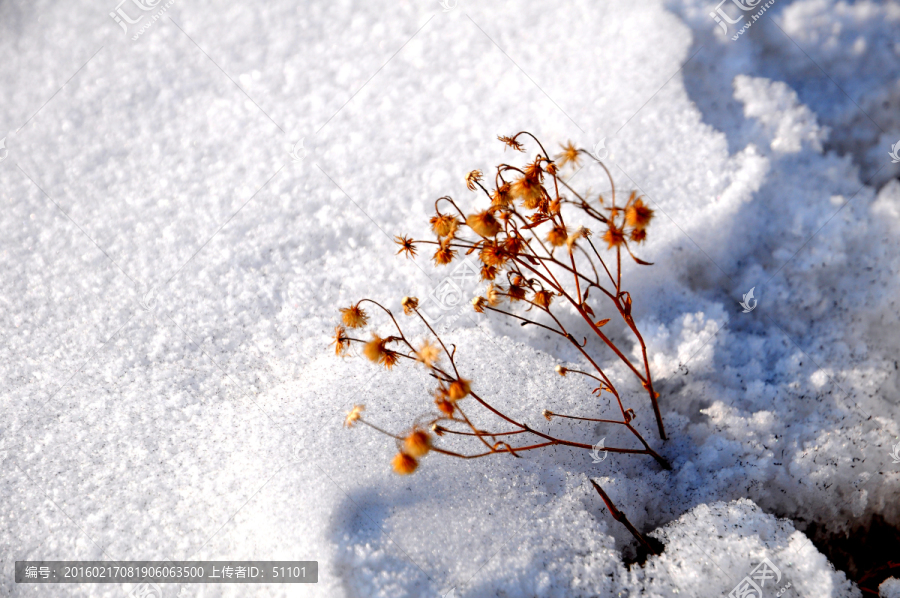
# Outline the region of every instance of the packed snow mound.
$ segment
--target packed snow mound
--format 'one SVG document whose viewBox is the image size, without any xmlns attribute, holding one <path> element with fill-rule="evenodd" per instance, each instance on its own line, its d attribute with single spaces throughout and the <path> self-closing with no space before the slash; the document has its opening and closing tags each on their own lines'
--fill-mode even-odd
<svg viewBox="0 0 900 598">
<path fill-rule="evenodd" d="M 900 598 L 900 578 L 891 578 L 884 581 L 879 587 L 879 594 L 881 598 Z"/>
<path fill-rule="evenodd" d="M 804 596 L 857 596 L 858 592 L 801 533 L 807 523 L 840 534 L 878 514 L 900 525 L 900 469 L 888 455 L 900 437 L 900 318 L 900 184 L 886 152 L 898 138 L 897 3 L 786 0 L 738 42 L 719 38 L 704 1 L 609 3 L 570 0 L 497 5 L 462 1 L 446 13 L 435 3 L 339 2 L 300 8 L 293 2 L 227 5 L 206 1 L 178 4 L 135 45 L 123 44 L 118 25 L 88 1 L 0 5 L 0 50 L 16 59 L 0 64 L 6 128 L 16 129 L 72 78 L 7 144 L 10 156 L 0 164 L 0 386 L 0 498 L 7 507 L 0 530 L 1 592 L 19 596 L 33 589 L 11 582 L 15 559 L 317 559 L 321 578 L 317 586 L 253 588 L 258 596 L 506 596 L 687 595 L 709 598 L 726 594 L 766 558 Z M 413 477 L 399 478 L 389 471 L 394 441 L 363 427 L 342 429 L 343 412 L 362 402 L 372 422 L 399 433 L 431 405 L 431 379 L 412 366 L 385 372 L 363 359 L 337 359 L 327 345 L 341 307 L 368 296 L 399 312 L 402 295 L 427 296 L 448 272 L 395 256 L 394 234 L 426 235 L 434 198 L 449 194 L 472 207 L 464 173 L 514 159 L 494 136 L 531 129 L 553 150 L 568 138 L 589 149 L 604 139 L 617 189 L 642 193 L 657 214 L 639 254 L 655 266 L 627 266 L 624 278 L 646 341 L 670 441 L 657 441 L 646 398 L 619 362 L 598 349 L 603 365 L 638 414 L 635 425 L 674 468 L 664 472 L 649 458 L 613 455 L 596 464 L 586 452 L 561 448 L 463 461 L 430 454 Z M 577 351 L 540 331 L 467 311 L 445 319 L 445 340 L 457 344 L 461 369 L 483 395 L 536 428 L 589 444 L 626 442 L 612 428 L 543 420 L 541 409 L 596 417 L 611 407 L 584 379 L 554 375 L 555 364 L 581 364 Z M 597 480 L 636 527 L 665 543 L 665 553 L 627 568 L 635 542 L 604 508 L 588 479 Z M 171 587 L 168 596 L 240 596 L 242 586 Z M 120 596 L 120 587 L 54 586 L 54 595 Z M 572 184 L 606 192 L 604 173 L 587 166 Z M 296 163 L 288 152 L 302 137 L 311 152 Z M 747 313 L 738 303 L 753 288 L 758 303 Z"/>
<path fill-rule="evenodd" d="M 750 500 L 742 499 L 730 503 L 718 502 L 698 506 L 675 521 L 651 533 L 665 544 L 665 552 L 660 556 L 649 557 L 641 572 L 633 568 L 631 574 L 649 581 L 644 582 L 649 595 L 668 596 L 666 581 L 667 576 L 681 590 L 678 595 L 697 596 L 724 596 L 749 579 L 768 595 L 781 595 L 790 590 L 794 596 L 857 597 L 863 595 L 846 577 L 843 572 L 835 571 L 825 557 L 819 553 L 806 536 L 789 522 L 765 513 Z"/>
</svg>

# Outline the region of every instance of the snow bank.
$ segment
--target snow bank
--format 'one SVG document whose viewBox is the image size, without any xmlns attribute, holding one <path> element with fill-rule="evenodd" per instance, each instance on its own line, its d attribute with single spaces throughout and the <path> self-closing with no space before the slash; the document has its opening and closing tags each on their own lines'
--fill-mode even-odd
<svg viewBox="0 0 900 598">
<path fill-rule="evenodd" d="M 738 42 L 717 36 L 705 2 L 598 4 L 576 1 L 483 6 L 465 2 L 445 13 L 435 2 L 226 5 L 209 2 L 178 3 L 135 44 L 123 43 L 119 27 L 92 3 L 0 5 L 0 49 L 18 58 L 0 65 L 3 122 L 13 132 L 100 48 L 104 48 L 23 129 L 8 136 L 9 157 L 0 164 L 0 336 L 0 422 L 2 591 L 12 595 L 50 595 L 10 581 L 16 559 L 317 559 L 319 585 L 258 587 L 258 596 L 591 596 L 595 595 L 722 596 L 767 557 L 801 596 L 859 596 L 801 533 L 809 521 L 840 534 L 878 514 L 898 526 L 900 471 L 888 454 L 900 437 L 897 353 L 900 187 L 886 153 L 897 136 L 897 44 L 886 43 L 898 18 L 895 4 L 788 1 Z M 386 374 L 363 360 L 339 360 L 326 348 L 339 308 L 367 295 L 397 309 L 403 294 L 425 295 L 446 273 L 394 256 L 393 234 L 424 234 L 433 199 L 447 193 L 468 201 L 463 174 L 510 158 L 494 137 L 528 128 L 552 147 L 569 138 L 588 148 L 604 138 L 618 189 L 638 188 L 657 212 L 643 256 L 656 264 L 624 273 L 649 350 L 670 440 L 652 444 L 674 464 L 668 473 L 647 459 L 612 456 L 596 465 L 585 452 L 566 449 L 462 462 L 429 455 L 416 475 L 399 479 L 388 471 L 393 444 L 370 430 L 340 428 L 344 410 L 363 402 L 372 421 L 399 431 L 430 404 L 428 380 L 412 367 Z M 449 325 L 446 339 L 459 345 L 460 365 L 479 390 L 531 424 L 584 442 L 617 441 L 611 429 L 544 421 L 541 409 L 588 414 L 607 407 L 582 380 L 554 376 L 555 364 L 579 362 L 573 350 L 536 330 L 468 313 Z M 607 514 L 587 478 L 597 479 L 634 524 L 666 544 L 664 554 L 628 568 L 633 539 Z M 627 391 L 648 440 L 654 427 L 643 396 L 614 359 L 603 363 Z M 240 586 L 168 586 L 166 596 L 233 596 Z M 56 586 L 52 595 L 119 596 L 122 587 Z M 585 168 L 574 184 L 604 188 L 602 172 Z M 803 50 L 846 90 L 852 101 L 825 84 Z M 288 152 L 302 136 L 315 153 L 295 163 Z M 744 314 L 737 302 L 753 287 L 758 306 Z"/>
</svg>

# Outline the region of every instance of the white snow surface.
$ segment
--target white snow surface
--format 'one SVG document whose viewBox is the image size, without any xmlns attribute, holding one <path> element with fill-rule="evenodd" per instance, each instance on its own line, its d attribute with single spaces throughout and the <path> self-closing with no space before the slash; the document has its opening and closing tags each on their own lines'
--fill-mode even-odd
<svg viewBox="0 0 900 598">
<path fill-rule="evenodd" d="M 810 522 L 841 535 L 879 515 L 900 526 L 900 468 L 889 455 L 900 440 L 897 295 L 900 290 L 900 171 L 887 154 L 900 137 L 900 4 L 892 2 L 783 1 L 736 42 L 718 32 L 706 2 L 459 2 L 362 1 L 229 3 L 179 0 L 135 42 L 108 16 L 116 2 L 0 2 L 0 119 L 8 154 L 0 163 L 0 411 L 0 596 L 125 596 L 129 586 L 15 584 L 15 560 L 318 560 L 319 583 L 311 585 L 164 585 L 163 596 L 723 596 L 766 557 L 797 596 L 861 596 L 859 589 L 828 562 L 801 530 Z M 369 420 L 399 432 L 430 405 L 428 379 L 409 364 L 385 373 L 363 359 L 338 359 L 327 346 L 341 307 L 368 296 L 398 312 L 403 295 L 425 296 L 447 272 L 395 255 L 394 234 L 425 235 L 434 199 L 448 194 L 476 206 L 464 173 L 514 159 L 495 138 L 525 128 L 553 147 L 569 139 L 589 148 L 604 136 L 617 189 L 637 189 L 657 212 L 642 255 L 653 267 L 626 266 L 625 277 L 650 354 L 670 440 L 659 442 L 647 400 L 611 354 L 604 362 L 638 412 L 637 426 L 674 468 L 664 472 L 648 458 L 612 454 L 596 465 L 587 452 L 563 448 L 465 461 L 429 455 L 414 476 L 399 478 L 388 467 L 394 443 L 366 428 L 342 429 L 344 412 L 362 402 Z M 613 429 L 544 421 L 541 409 L 588 415 L 609 407 L 583 379 L 554 375 L 557 363 L 580 364 L 577 352 L 537 329 L 467 312 L 446 329 L 446 340 L 457 344 L 460 368 L 482 394 L 532 425 L 586 443 L 617 440 Z M 597 479 L 634 525 L 666 545 L 663 554 L 626 567 L 634 540 L 607 512 L 588 479 Z M 606 184 L 598 169 L 586 168 L 572 182 L 599 190 Z M 753 287 L 759 306 L 744 314 L 737 302 Z M 295 162 L 289 152 L 302 137 L 307 157 Z M 884 582 L 882 596 L 897 596 L 897 583 Z"/>
<path fill-rule="evenodd" d="M 879 593 L 882 598 L 900 598 L 900 579 L 896 578 L 891 578 L 884 581 L 879 587 Z"/>
</svg>

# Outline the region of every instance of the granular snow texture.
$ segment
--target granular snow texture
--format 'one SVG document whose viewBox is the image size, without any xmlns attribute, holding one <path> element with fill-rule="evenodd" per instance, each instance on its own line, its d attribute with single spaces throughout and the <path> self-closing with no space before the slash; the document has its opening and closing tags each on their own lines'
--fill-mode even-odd
<svg viewBox="0 0 900 598">
<path fill-rule="evenodd" d="M 900 382 L 897 297 L 900 292 L 900 171 L 888 153 L 900 137 L 900 5 L 896 2 L 779 1 L 735 42 L 707 15 L 716 7 L 694 0 L 611 2 L 336 1 L 305 4 L 273 0 L 254 4 L 177 0 L 153 23 L 162 3 L 125 31 L 111 16 L 116 2 L 0 2 L 0 130 L 7 152 L 0 148 L 0 385 L 0 594 L 14 596 L 125 596 L 130 585 L 28 585 L 12 580 L 15 560 L 318 560 L 316 585 L 162 585 L 163 596 L 505 596 L 723 596 L 767 559 L 780 575 L 765 596 L 862 596 L 859 588 L 831 565 L 802 532 L 808 523 L 841 535 L 879 515 L 900 526 L 900 465 L 890 455 L 900 450 Z M 399 312 L 403 295 L 427 296 L 448 272 L 396 255 L 395 234 L 425 237 L 435 198 L 450 194 L 469 207 L 483 204 L 465 188 L 465 173 L 516 159 L 495 137 L 526 129 L 554 148 L 569 139 L 586 148 L 605 147 L 617 189 L 637 190 L 657 213 L 639 254 L 654 266 L 626 265 L 624 276 L 649 353 L 670 440 L 659 441 L 648 402 L 619 360 L 603 353 L 603 365 L 635 406 L 637 428 L 674 467 L 665 472 L 648 458 L 614 454 L 596 464 L 586 451 L 562 448 L 462 461 L 431 454 L 413 476 L 400 478 L 389 471 L 395 443 L 367 428 L 342 429 L 344 412 L 364 402 L 368 420 L 401 431 L 431 404 L 429 378 L 409 364 L 387 373 L 363 359 L 338 359 L 328 345 L 340 308 L 367 296 Z M 609 407 L 583 378 L 555 376 L 556 364 L 582 365 L 578 352 L 540 330 L 466 311 L 445 321 L 445 340 L 457 344 L 460 368 L 478 391 L 531 425 L 585 443 L 616 442 L 615 429 L 543 420 L 541 410 L 590 415 Z M 606 511 L 588 479 L 597 479 L 635 526 L 664 544 L 664 553 L 627 567 L 635 541 Z M 585 167 L 571 184 L 601 192 L 607 183 L 600 168 Z M 745 314 L 738 302 L 753 287 L 757 307 Z M 896 584 L 884 582 L 882 596 L 896 596 Z"/>
</svg>

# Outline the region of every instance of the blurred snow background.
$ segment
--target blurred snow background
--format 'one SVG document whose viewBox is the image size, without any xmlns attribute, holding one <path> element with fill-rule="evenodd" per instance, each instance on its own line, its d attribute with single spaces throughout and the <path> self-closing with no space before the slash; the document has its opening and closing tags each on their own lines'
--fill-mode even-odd
<svg viewBox="0 0 900 598">
<path fill-rule="evenodd" d="M 900 138 L 900 3 L 780 0 L 736 42 L 718 30 L 708 2 L 509 2 L 435 1 L 296 3 L 271 0 L 250 4 L 178 0 L 135 42 L 110 16 L 116 2 L 0 2 L 0 127 L 8 154 L 0 149 L 0 385 L 0 555 L 4 596 L 124 596 L 128 586 L 16 586 L 12 574 L 15 559 L 304 559 L 320 561 L 317 586 L 254 586 L 257 596 L 722 596 L 765 557 L 779 567 L 790 596 L 861 596 L 860 591 L 817 550 L 801 530 L 810 525 L 840 535 L 878 516 L 900 526 L 900 468 L 888 454 L 900 435 L 897 315 L 900 215 L 900 170 L 887 153 Z M 430 403 L 425 377 L 405 368 L 387 375 L 361 360 L 337 360 L 326 346 L 340 307 L 367 295 L 397 309 L 404 294 L 426 295 L 447 273 L 394 255 L 396 233 L 424 234 L 434 198 L 447 194 L 469 202 L 463 175 L 508 160 L 495 136 L 531 130 L 551 148 L 568 139 L 591 149 L 603 138 L 617 187 L 643 193 L 658 212 L 642 255 L 656 265 L 626 272 L 640 326 L 649 343 L 670 441 L 653 443 L 675 466 L 667 473 L 641 459 L 612 456 L 596 465 L 586 453 L 564 450 L 462 462 L 430 456 L 414 476 L 399 479 L 388 470 L 393 444 L 365 429 L 342 430 L 343 413 L 363 401 L 372 420 L 399 430 Z M 541 408 L 581 413 L 602 407 L 585 383 L 552 374 L 555 364 L 578 360 L 571 350 L 537 331 L 466 313 L 447 331 L 477 389 L 544 430 Z M 666 544 L 664 555 L 628 567 L 632 539 L 608 515 L 587 480 L 599 479 L 631 521 Z M 247 596 L 245 586 L 166 585 L 164 596 Z M 607 430 L 575 425 L 564 433 L 594 444 Z M 603 188 L 602 173 L 589 168 L 576 174 L 575 185 Z M 746 315 L 737 303 L 753 287 L 759 307 Z M 637 422 L 651 439 L 654 423 L 645 407 Z"/>
</svg>

